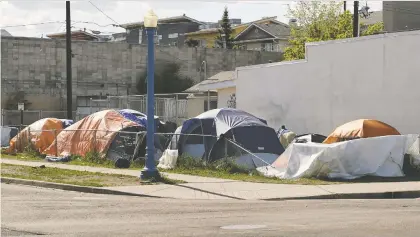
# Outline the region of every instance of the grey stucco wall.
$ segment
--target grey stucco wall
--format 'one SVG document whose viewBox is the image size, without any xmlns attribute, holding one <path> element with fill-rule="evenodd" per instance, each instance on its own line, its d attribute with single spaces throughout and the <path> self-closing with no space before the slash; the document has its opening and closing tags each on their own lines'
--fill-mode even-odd
<svg viewBox="0 0 420 237">
<path fill-rule="evenodd" d="M 412 31 L 323 42 L 310 43 L 306 48 L 306 60 L 301 60 L 237 68 L 236 91 L 237 107 L 267 120 L 270 126 L 278 128 L 283 124 L 297 133 L 317 133 L 328 135 L 338 126 L 347 122 L 358 119 L 377 119 L 392 125 L 402 133 L 420 134 L 420 113 L 419 106 L 420 96 L 419 92 L 420 84 L 420 31 Z"/>
<path fill-rule="evenodd" d="M 60 110 L 65 109 L 66 87 L 66 43 L 62 40 L 57 40 L 30 38 L 2 37 L 1 42 L 1 75 L 2 109 L 9 97 L 18 91 L 24 91 L 26 99 L 32 103 L 27 109 Z M 72 63 L 73 91 L 73 105 L 75 105 L 76 96 L 111 95 L 122 95 L 135 93 L 135 85 L 138 77 L 146 70 L 147 47 L 142 45 L 134 45 L 123 43 L 73 41 L 72 46 L 72 51 L 74 55 Z M 234 69 L 239 66 L 267 63 L 269 60 L 278 61 L 280 57 L 280 53 L 247 51 L 238 51 L 217 49 L 163 47 L 156 47 L 156 68 L 166 62 L 175 62 L 181 64 L 181 73 L 191 78 L 197 82 L 204 79 L 204 73 L 201 67 L 203 61 L 207 61 L 207 76 L 209 77 L 221 71 Z"/>
</svg>

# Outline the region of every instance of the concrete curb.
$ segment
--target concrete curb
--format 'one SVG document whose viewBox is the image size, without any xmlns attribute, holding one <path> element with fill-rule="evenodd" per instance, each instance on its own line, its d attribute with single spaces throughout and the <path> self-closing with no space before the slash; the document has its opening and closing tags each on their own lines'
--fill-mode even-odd
<svg viewBox="0 0 420 237">
<path fill-rule="evenodd" d="M 104 194 L 117 195 L 134 196 L 152 198 L 162 198 L 158 196 L 147 195 L 143 194 L 137 194 L 133 193 L 114 190 L 110 190 L 105 188 L 90 187 L 74 185 L 48 182 L 43 181 L 29 180 L 13 178 L 7 178 L 1 177 L 1 183 L 26 185 L 46 188 L 61 189 L 61 190 L 81 192 L 85 193 Z"/>
<path fill-rule="evenodd" d="M 389 192 L 367 193 L 355 193 L 339 194 L 341 193 L 333 194 L 321 195 L 301 197 L 276 198 L 262 199 L 260 200 L 271 201 L 294 200 L 305 200 L 338 199 L 403 199 L 420 198 L 420 190 L 413 190 L 409 191 L 393 191 Z"/>
</svg>

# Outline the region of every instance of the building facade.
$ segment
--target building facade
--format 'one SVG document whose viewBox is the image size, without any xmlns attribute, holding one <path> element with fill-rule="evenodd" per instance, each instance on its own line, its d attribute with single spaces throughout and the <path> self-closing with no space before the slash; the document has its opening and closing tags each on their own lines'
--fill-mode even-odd
<svg viewBox="0 0 420 237">
<path fill-rule="evenodd" d="M 240 49 L 248 50 L 267 51 L 283 52 L 285 48 L 288 44 L 288 39 L 290 35 L 290 29 L 289 25 L 281 23 L 282 24 L 269 24 L 267 23 L 263 24 L 259 24 L 253 23 L 235 37 L 235 43 L 238 47 Z"/>
<path fill-rule="evenodd" d="M 183 46 L 185 39 L 185 34 L 191 32 L 198 31 L 200 26 L 205 24 L 201 22 L 183 15 L 181 16 L 159 19 L 155 39 L 155 43 L 159 45 L 166 46 Z M 122 27 L 126 29 L 126 42 L 130 44 L 147 44 L 147 37 L 143 22 L 136 22 L 134 23 L 123 24 Z"/>
<path fill-rule="evenodd" d="M 415 30 L 420 30 L 420 1 L 383 1 L 383 18 L 385 31 L 390 32 L 397 32 Z"/>
<path fill-rule="evenodd" d="M 268 121 L 269 125 L 276 128 L 284 125 L 299 134 L 308 133 L 317 133 L 327 135 L 333 131 L 336 127 L 350 121 L 358 119 L 376 119 L 387 123 L 395 127 L 403 134 L 419 134 L 420 112 L 418 108 L 420 81 L 418 81 L 420 56 L 420 31 L 410 31 L 369 36 L 306 44 L 306 58 L 301 60 L 242 67 L 236 69 L 236 88 L 237 108 L 244 110 Z"/>
<path fill-rule="evenodd" d="M 208 48 L 218 48 L 218 46 L 216 42 L 216 39 L 219 34 L 219 28 L 211 28 L 209 29 L 203 29 L 193 32 L 185 34 L 186 38 L 187 39 L 196 40 L 199 42 L 199 46 L 201 47 Z M 235 37 L 240 33 L 246 29 L 249 25 L 253 23 L 262 24 L 283 24 L 275 19 L 277 18 L 275 17 L 268 17 L 262 19 L 251 22 L 238 25 L 232 27 L 233 33 L 232 31 L 232 36 Z"/>
</svg>

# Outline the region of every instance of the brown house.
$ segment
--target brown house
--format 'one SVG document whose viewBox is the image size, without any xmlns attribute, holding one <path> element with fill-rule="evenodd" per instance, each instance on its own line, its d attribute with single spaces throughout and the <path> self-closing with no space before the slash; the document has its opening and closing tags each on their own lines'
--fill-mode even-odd
<svg viewBox="0 0 420 237">
<path fill-rule="evenodd" d="M 277 22 L 277 24 L 259 23 L 252 23 L 235 37 L 235 44 L 238 45 L 238 48 L 246 50 L 269 51 L 282 52 L 287 45 L 290 34 L 290 26 L 281 22 Z"/>
</svg>

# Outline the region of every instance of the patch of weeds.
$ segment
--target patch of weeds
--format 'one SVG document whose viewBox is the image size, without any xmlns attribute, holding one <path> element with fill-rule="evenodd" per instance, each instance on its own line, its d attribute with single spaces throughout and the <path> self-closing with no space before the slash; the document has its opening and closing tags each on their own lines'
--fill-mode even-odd
<svg viewBox="0 0 420 237">
<path fill-rule="evenodd" d="M 45 167 L 46 166 L 35 167 L 16 165 L 2 164 L 1 169 L 2 177 L 16 178 L 32 180 L 36 180 L 59 183 L 79 185 L 82 186 L 103 187 L 108 186 L 133 185 L 137 185 L 140 183 L 138 177 L 113 174 L 107 174 L 84 171 L 79 171 Z"/>
<path fill-rule="evenodd" d="M 251 170 L 243 166 L 238 165 L 235 160 L 234 158 L 224 158 L 226 159 L 221 159 L 211 164 L 215 169 L 224 172 L 231 174 L 239 173 L 244 174 L 248 174 L 252 171 Z"/>
<path fill-rule="evenodd" d="M 144 167 L 145 165 L 145 159 L 141 158 L 137 158 L 139 159 L 136 159 L 131 162 L 130 169 L 140 169 Z"/>
<path fill-rule="evenodd" d="M 179 158 L 178 156 L 176 167 L 180 169 L 204 169 L 209 167 L 209 165 L 204 161 L 203 160 L 194 158 L 190 156 L 180 156 Z"/>
</svg>

